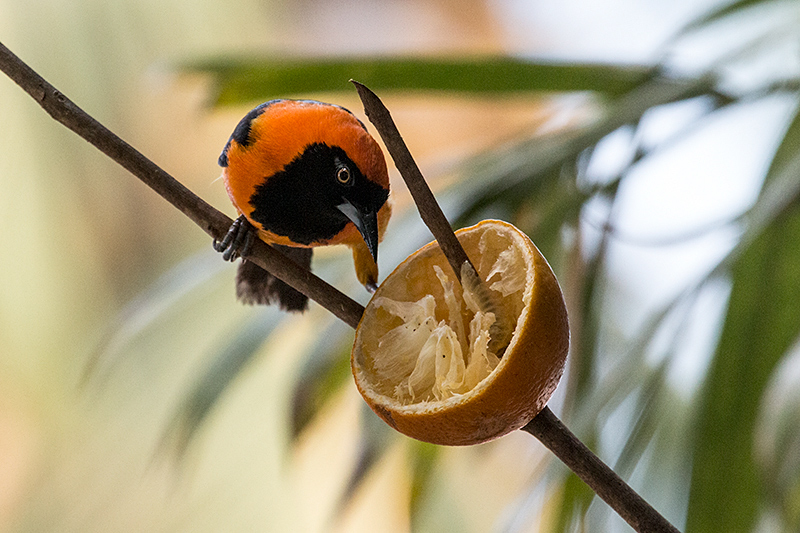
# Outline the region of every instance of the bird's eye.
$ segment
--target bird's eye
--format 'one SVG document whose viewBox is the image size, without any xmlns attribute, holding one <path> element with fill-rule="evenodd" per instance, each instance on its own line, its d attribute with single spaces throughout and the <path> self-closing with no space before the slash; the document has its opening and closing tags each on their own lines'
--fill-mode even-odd
<svg viewBox="0 0 800 533">
<path fill-rule="evenodd" d="M 336 178 L 339 183 L 343 185 L 350 185 L 352 181 L 352 175 L 350 169 L 346 166 L 341 166 L 336 173 Z"/>
</svg>

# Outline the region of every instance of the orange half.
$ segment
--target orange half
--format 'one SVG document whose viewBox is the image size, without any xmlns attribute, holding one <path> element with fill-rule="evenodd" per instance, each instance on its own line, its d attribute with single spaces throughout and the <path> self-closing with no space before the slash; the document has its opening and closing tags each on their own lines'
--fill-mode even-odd
<svg viewBox="0 0 800 533">
<path fill-rule="evenodd" d="M 492 219 L 455 232 L 483 281 L 471 280 L 466 270 L 462 275 L 463 289 L 435 241 L 411 255 L 382 283 L 367 306 L 356 333 L 351 365 L 357 388 L 372 409 L 391 426 L 410 437 L 435 444 L 468 445 L 487 441 L 525 426 L 546 404 L 562 376 L 569 345 L 569 327 L 562 291 L 548 263 L 528 237 L 510 224 Z"/>
</svg>

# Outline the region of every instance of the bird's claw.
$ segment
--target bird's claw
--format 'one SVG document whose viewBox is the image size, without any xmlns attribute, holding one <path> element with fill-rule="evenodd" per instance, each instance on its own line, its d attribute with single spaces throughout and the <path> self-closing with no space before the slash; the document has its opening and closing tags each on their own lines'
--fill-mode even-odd
<svg viewBox="0 0 800 533">
<path fill-rule="evenodd" d="M 214 239 L 213 244 L 215 251 L 222 253 L 223 260 L 232 262 L 238 257 L 245 257 L 249 252 L 255 238 L 255 230 L 242 214 L 232 224 L 224 238 L 220 241 Z"/>
</svg>

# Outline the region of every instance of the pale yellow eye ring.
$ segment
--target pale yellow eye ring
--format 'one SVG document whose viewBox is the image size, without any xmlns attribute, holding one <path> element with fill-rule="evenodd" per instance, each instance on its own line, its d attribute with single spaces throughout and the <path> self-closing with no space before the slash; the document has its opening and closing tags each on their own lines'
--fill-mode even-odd
<svg viewBox="0 0 800 533">
<path fill-rule="evenodd" d="M 338 169 L 336 174 L 336 178 L 339 183 L 343 185 L 348 185 L 352 180 L 352 175 L 350 170 L 347 166 L 343 166 Z"/>
</svg>

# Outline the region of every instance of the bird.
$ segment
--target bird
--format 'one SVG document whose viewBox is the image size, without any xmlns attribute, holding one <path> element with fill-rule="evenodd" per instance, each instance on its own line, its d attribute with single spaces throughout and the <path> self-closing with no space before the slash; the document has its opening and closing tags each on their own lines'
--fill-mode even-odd
<svg viewBox="0 0 800 533">
<path fill-rule="evenodd" d="M 376 289 L 378 276 L 377 257 L 378 247 L 391 215 L 388 170 L 383 152 L 364 124 L 353 113 L 341 106 L 312 100 L 276 99 L 261 104 L 250 111 L 239 121 L 218 159 L 226 192 L 239 215 L 221 241 L 214 240 L 214 248 L 229 262 L 246 255 L 255 238 L 260 238 L 303 267 L 310 268 L 313 247 L 342 244 L 351 247 L 357 279 L 372 293 Z M 250 261 L 243 258 L 236 275 L 236 293 L 240 301 L 249 304 L 277 304 L 286 311 L 304 311 L 308 305 L 307 297 Z"/>
</svg>

